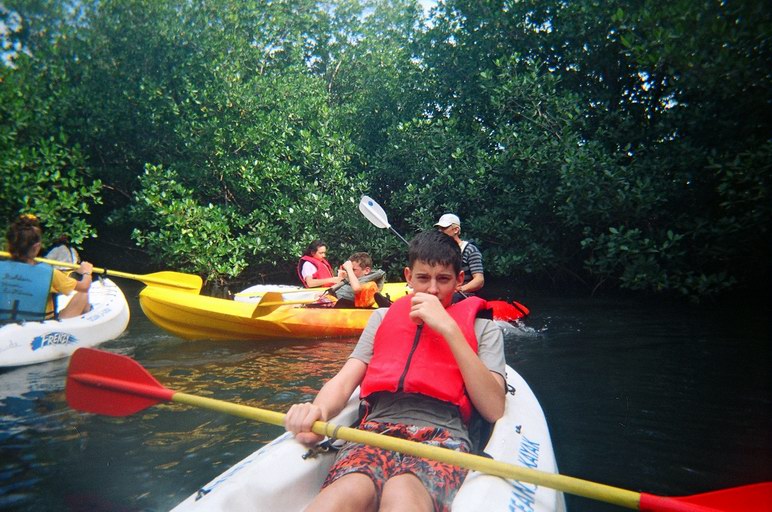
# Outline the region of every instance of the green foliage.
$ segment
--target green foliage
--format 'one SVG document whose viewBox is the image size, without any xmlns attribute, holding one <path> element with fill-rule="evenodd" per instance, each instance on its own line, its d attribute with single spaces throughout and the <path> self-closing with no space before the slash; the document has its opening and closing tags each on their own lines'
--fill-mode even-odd
<svg viewBox="0 0 772 512">
<path fill-rule="evenodd" d="M 17 21 L 2 39 L 14 66 L 2 69 L 0 141 L 3 216 L 34 208 L 55 232 L 66 225 L 76 240 L 90 233 L 88 224 L 110 219 L 109 232 L 129 233 L 160 264 L 199 273 L 213 280 L 291 275 L 297 256 L 312 238 L 326 239 L 334 263 L 363 248 L 396 277 L 405 262 L 403 242 L 367 223 L 355 209 L 361 193 L 369 193 L 385 207 L 395 228 L 408 238 L 448 210 L 462 216 L 464 234 L 481 244 L 488 275 L 581 283 L 591 290 L 604 287 L 704 297 L 760 282 L 768 271 L 772 116 L 770 111 L 772 28 L 770 11 L 763 3 L 746 1 L 601 2 L 445 0 L 424 20 L 414 0 L 275 1 L 233 0 L 91 0 L 69 3 L 38 0 L 6 3 L 0 19 Z"/>
<path fill-rule="evenodd" d="M 309 31 L 314 15 L 309 2 L 195 2 L 188 4 L 135 0 L 83 3 L 83 26 L 59 41 L 57 53 L 63 82 L 68 83 L 52 113 L 83 146 L 98 174 L 108 185 L 109 220 L 113 227 L 131 226 L 135 241 L 149 251 L 159 264 L 175 265 L 214 279 L 241 274 L 249 265 L 256 272 L 279 266 L 291 266 L 310 239 L 321 237 L 342 243 L 340 260 L 347 256 L 348 243 L 367 222 L 360 218 L 352 221 L 352 204 L 367 187 L 367 181 L 351 164 L 357 160 L 356 149 L 346 138 L 331 107 L 324 81 L 310 73 L 306 61 L 308 49 L 303 34 Z"/>
<path fill-rule="evenodd" d="M 138 244 L 162 260 L 170 267 L 186 271 L 201 272 L 211 279 L 226 275 L 238 275 L 247 265 L 245 250 L 248 245 L 238 233 L 244 228 L 245 222 L 235 210 L 226 206 L 202 205 L 197 201 L 195 192 L 181 183 L 177 172 L 158 166 L 148 165 L 142 178 L 140 190 L 130 211 L 131 218 L 144 228 L 135 228 L 133 235 Z"/>
<path fill-rule="evenodd" d="M 34 213 L 39 217 L 44 228 L 44 243 L 48 244 L 62 234 L 67 234 L 74 245 L 79 246 L 85 239 L 97 236 L 92 227 L 87 221 L 91 204 L 99 204 L 101 183 L 97 180 L 89 180 L 81 154 L 74 148 L 68 148 L 65 139 L 57 140 L 53 138 L 40 140 L 29 146 L 17 146 L 9 148 L 0 148 L 0 197 L 7 198 L 0 207 L 2 218 L 10 221 L 20 213 Z"/>
<path fill-rule="evenodd" d="M 60 236 L 67 234 L 74 245 L 79 246 L 85 239 L 97 236 L 89 220 L 92 205 L 101 204 L 101 181 L 93 178 L 79 147 L 70 143 L 65 133 L 52 124 L 49 116 L 52 100 L 36 90 L 34 84 L 19 79 L 21 74 L 5 69 L 0 72 L 0 142 L 0 218 L 4 223 L 10 222 L 21 213 L 33 213 L 39 217 L 44 228 L 44 244 L 48 244 Z"/>
<path fill-rule="evenodd" d="M 549 274 L 553 280 L 569 277 L 596 287 L 603 285 L 650 291 L 668 291 L 696 297 L 716 294 L 767 272 L 769 211 L 769 102 L 770 14 L 757 3 L 674 2 L 663 11 L 658 3 L 470 2 L 461 0 L 442 3 L 420 51 L 438 91 L 430 117 L 392 131 L 390 143 L 379 159 L 379 191 L 400 205 L 421 204 L 412 216 L 416 226 L 448 209 L 460 214 L 470 237 L 482 237 L 487 269 L 498 275 Z"/>
</svg>

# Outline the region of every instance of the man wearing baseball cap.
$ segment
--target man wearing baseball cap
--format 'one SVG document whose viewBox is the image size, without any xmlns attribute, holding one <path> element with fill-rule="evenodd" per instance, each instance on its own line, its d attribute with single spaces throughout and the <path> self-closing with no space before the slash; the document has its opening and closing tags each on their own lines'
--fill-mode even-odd
<svg viewBox="0 0 772 512">
<path fill-rule="evenodd" d="M 484 273 L 482 255 L 479 249 L 473 244 L 460 238 L 460 220 L 457 215 L 450 213 L 442 215 L 434 226 L 447 235 L 453 238 L 458 244 L 461 250 L 462 256 L 462 270 L 464 273 L 464 283 L 456 289 L 457 291 L 465 296 L 473 295 L 484 286 Z"/>
</svg>

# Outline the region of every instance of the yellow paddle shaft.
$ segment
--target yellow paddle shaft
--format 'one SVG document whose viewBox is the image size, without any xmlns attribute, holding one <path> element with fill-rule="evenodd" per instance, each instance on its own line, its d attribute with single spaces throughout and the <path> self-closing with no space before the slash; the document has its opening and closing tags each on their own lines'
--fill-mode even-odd
<svg viewBox="0 0 772 512">
<path fill-rule="evenodd" d="M 162 285 L 177 288 L 195 289 L 200 290 L 200 285 L 197 287 L 191 283 L 184 283 L 179 281 L 143 275 L 140 275 L 105 269 L 97 267 L 93 267 L 92 272 L 99 274 L 108 274 L 112 276 L 141 281 L 147 283 Z M 63 267 L 73 269 L 78 269 L 81 265 L 72 263 L 37 257 L 35 261 L 59 267 Z M 0 256 L 10 258 L 11 254 L 4 251 L 0 251 Z M 186 274 L 180 274 L 194 278 L 199 276 L 194 276 Z"/>
<path fill-rule="evenodd" d="M 410 455 L 433 460 L 507 479 L 523 481 L 572 494 L 605 502 L 632 509 L 639 509 L 640 493 L 575 478 L 514 465 L 479 456 L 374 433 L 320 421 L 316 421 L 312 428 L 313 432 L 320 435 L 356 443 L 365 444 Z M 175 402 L 204 408 L 248 419 L 283 427 L 285 414 L 253 407 L 177 392 L 170 399 Z"/>
</svg>

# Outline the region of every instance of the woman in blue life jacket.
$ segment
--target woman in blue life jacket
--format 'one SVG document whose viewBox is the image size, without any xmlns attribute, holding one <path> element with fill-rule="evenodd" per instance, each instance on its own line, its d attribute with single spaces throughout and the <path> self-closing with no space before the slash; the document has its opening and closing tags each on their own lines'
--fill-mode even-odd
<svg viewBox="0 0 772 512">
<path fill-rule="evenodd" d="M 338 275 L 334 275 L 332 267 L 326 258 L 327 246 L 323 241 L 315 240 L 308 245 L 299 261 L 297 267 L 298 276 L 305 287 L 311 288 L 318 287 L 328 287 L 337 284 L 342 281 L 345 272 L 339 270 Z"/>
<path fill-rule="evenodd" d="M 7 232 L 7 248 L 12 260 L 31 265 L 38 265 L 35 259 L 41 251 L 42 243 L 42 232 L 39 221 L 35 215 L 29 214 L 22 214 L 10 226 Z M 54 268 L 50 290 L 51 292 L 66 295 L 73 291 L 77 291 L 65 308 L 60 311 L 57 316 L 61 319 L 79 316 L 90 310 L 89 298 L 88 293 L 92 280 L 92 264 L 84 261 L 79 264 L 78 272 L 84 277 L 79 281 Z M 54 312 L 53 297 L 50 296 L 46 310 L 47 316 L 53 316 Z"/>
</svg>

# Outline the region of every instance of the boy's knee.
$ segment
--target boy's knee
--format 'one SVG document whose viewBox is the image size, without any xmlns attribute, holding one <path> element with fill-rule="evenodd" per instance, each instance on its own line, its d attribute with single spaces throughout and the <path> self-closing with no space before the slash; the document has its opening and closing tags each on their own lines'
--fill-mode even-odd
<svg viewBox="0 0 772 512">
<path fill-rule="evenodd" d="M 378 510 L 378 500 L 375 486 L 368 476 L 360 473 L 348 473 L 326 487 L 319 493 L 314 501 L 306 510 L 313 512 L 327 511 L 332 512 L 338 512 L 350 510 L 367 511 L 373 511 Z"/>
<path fill-rule="evenodd" d="M 388 480 L 384 486 L 379 512 L 397 511 L 402 512 L 408 511 L 415 512 L 431 512 L 434 508 L 431 496 L 419 478 L 412 474 L 406 473 Z"/>
</svg>

